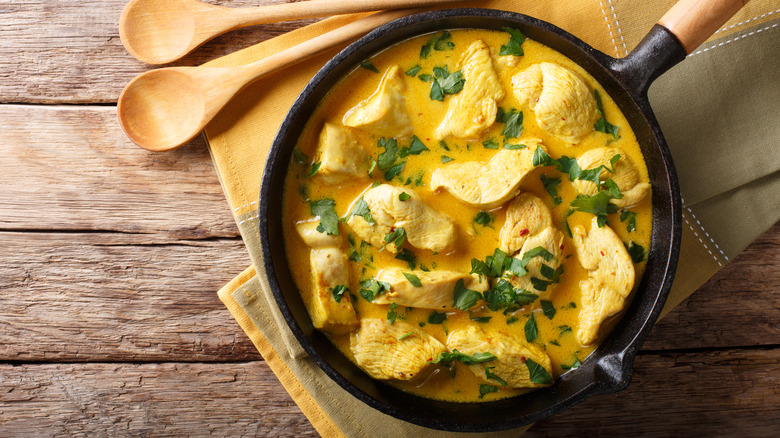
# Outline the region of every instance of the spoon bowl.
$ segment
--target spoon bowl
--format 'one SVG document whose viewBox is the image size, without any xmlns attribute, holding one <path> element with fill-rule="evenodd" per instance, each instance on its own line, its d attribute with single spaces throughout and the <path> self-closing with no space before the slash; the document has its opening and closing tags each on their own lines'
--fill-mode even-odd
<svg viewBox="0 0 780 438">
<path fill-rule="evenodd" d="M 189 0 L 132 0 L 125 7 L 120 19 L 120 38 L 127 51 L 135 58 L 147 63 L 154 64 L 166 63 L 184 56 L 205 41 L 203 34 L 197 39 L 195 18 L 201 11 L 206 13 L 210 9 L 223 9 L 219 7 Z"/>
</svg>

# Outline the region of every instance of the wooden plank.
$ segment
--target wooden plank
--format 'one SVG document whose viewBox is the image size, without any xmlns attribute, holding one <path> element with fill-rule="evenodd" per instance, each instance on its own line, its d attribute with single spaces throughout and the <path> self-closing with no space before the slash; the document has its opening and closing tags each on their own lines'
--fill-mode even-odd
<svg viewBox="0 0 780 438">
<path fill-rule="evenodd" d="M 157 67 L 141 63 L 127 53 L 121 43 L 118 28 L 120 14 L 128 0 L 105 0 L 98 2 L 75 2 L 71 0 L 26 0 L 22 2 L 4 2 L 0 7 L 0 103 L 101 103 L 115 102 L 124 86 L 139 73 Z M 192 54 L 171 65 L 197 65 L 268 39 L 314 21 L 301 20 L 291 22 L 265 24 L 228 33 L 206 44 Z M 280 0 L 223 0 L 215 3 L 231 7 L 251 6 L 284 2 Z"/>
<path fill-rule="evenodd" d="M 617 436 L 651 436 L 655 437 L 716 436 L 762 437 L 776 436 L 780 426 L 780 387 L 777 376 L 780 371 L 780 348 L 765 350 L 731 350 L 685 354 L 673 353 L 641 355 L 637 358 L 633 380 L 628 389 L 616 394 L 595 397 L 559 415 L 538 423 L 524 437 Z"/>
<path fill-rule="evenodd" d="M 233 436 L 318 436 L 263 361 L 227 364 L 55 364 L 12 366 L 0 364 L 0 435 L 7 436 Z"/>
<path fill-rule="evenodd" d="M 0 222 L 0 230 L 93 230 L 129 233 L 160 233 L 175 239 L 184 238 L 237 237 L 239 233 L 222 191 L 204 141 L 200 138 L 183 147 L 170 152 L 152 153 L 132 144 L 117 125 L 115 107 L 69 107 L 22 105 L 0 105 L 0 157 Z"/>
<path fill-rule="evenodd" d="M 216 295 L 216 291 L 251 264 L 242 241 L 235 239 L 217 239 L 172 242 L 167 240 L 154 241 L 141 235 L 90 233 L 7 233 L 0 233 L 3 242 L 0 246 L 0 361 L 230 361 L 259 359 L 259 354 Z"/>
<path fill-rule="evenodd" d="M 780 345 L 780 333 L 777 329 L 777 322 L 780 318 L 780 272 L 777 268 L 780 264 L 780 222 L 758 239 L 663 319 L 657 323 L 643 347 L 647 350 L 738 347 L 764 345 Z"/>
<path fill-rule="evenodd" d="M 102 364 L 31 364 L 16 366 L 0 365 L 0 428 L 4 435 L 132 435 L 155 433 L 176 436 L 211 434 L 219 436 L 315 436 L 313 431 L 263 362 L 225 364 Z M 780 369 L 780 349 L 765 350 L 733 350 L 701 353 L 646 355 L 638 357 L 633 384 L 626 390 L 617 394 L 598 396 L 532 427 L 527 436 L 635 436 L 639 431 L 642 436 L 724 436 L 755 437 L 773 436 L 780 426 L 780 391 L 776 377 Z"/>
<path fill-rule="evenodd" d="M 115 233 L 24 233 L 0 232 L 0 323 L 0 360 L 31 361 L 192 361 L 246 360 L 257 357 L 254 349 L 214 293 L 251 263 L 242 242 L 236 239 L 172 240 L 165 236 Z M 780 241 L 780 226 L 776 226 L 733 263 L 658 325 L 643 349 L 663 350 L 780 344 L 776 327 L 778 316 L 778 277 L 760 265 L 777 256 L 779 246 L 767 243 Z M 750 281 L 756 284 L 747 291 L 732 286 Z"/>
</svg>

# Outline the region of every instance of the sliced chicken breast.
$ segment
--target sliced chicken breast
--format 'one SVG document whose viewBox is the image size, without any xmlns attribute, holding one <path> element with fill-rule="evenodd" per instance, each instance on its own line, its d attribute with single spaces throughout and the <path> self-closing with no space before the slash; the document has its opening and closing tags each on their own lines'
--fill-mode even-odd
<svg viewBox="0 0 780 438">
<path fill-rule="evenodd" d="M 373 378 L 384 380 L 392 379 L 401 380 L 410 380 L 418 376 L 438 355 L 446 350 L 443 344 L 417 327 L 402 321 L 398 320 L 391 324 L 385 319 L 372 318 L 362 318 L 356 335 L 351 338 L 350 348 L 357 365 Z"/>
<path fill-rule="evenodd" d="M 342 237 L 339 235 L 333 235 L 317 231 L 320 221 L 318 220 L 310 220 L 297 223 L 295 226 L 297 232 L 307 246 L 314 249 L 331 248 L 337 248 L 341 246 L 342 242 Z"/>
<path fill-rule="evenodd" d="M 617 234 L 609 226 L 599 227 L 595 216 L 588 230 L 581 226 L 575 226 L 572 230 L 574 243 L 578 259 L 583 267 L 588 271 L 588 279 L 579 282 L 582 293 L 578 330 L 576 334 L 578 341 L 583 345 L 589 345 L 597 340 L 599 328 L 604 320 L 622 310 L 635 283 L 635 269 L 631 258 Z"/>
<path fill-rule="evenodd" d="M 438 270 L 428 271 L 411 271 L 400 268 L 386 268 L 379 272 L 376 279 L 390 284 L 390 290 L 374 299 L 373 303 L 384 304 L 395 303 L 402 306 L 431 309 L 443 309 L 452 310 L 454 302 L 454 292 L 456 285 L 459 281 L 464 281 L 464 288 L 484 292 L 489 288 L 486 280 L 482 281 L 477 277 L 461 272 Z M 413 274 L 419 279 L 421 286 L 417 287 L 403 274 Z"/>
<path fill-rule="evenodd" d="M 502 149 L 498 152 L 487 162 L 452 162 L 443 167 L 436 169 L 432 174 L 430 186 L 432 191 L 443 188 L 460 200 L 467 204 L 477 207 L 490 208 L 503 204 L 519 193 L 519 187 L 528 174 L 534 170 L 533 157 L 537 145 L 547 151 L 538 139 L 526 139 L 520 142 L 526 145 L 526 148 L 512 150 Z"/>
<path fill-rule="evenodd" d="M 489 378 L 486 369 L 494 376 L 505 382 L 507 387 L 514 388 L 534 388 L 548 386 L 553 383 L 551 377 L 548 383 L 536 383 L 531 380 L 531 376 L 529 359 L 543 368 L 552 377 L 552 366 L 549 356 L 539 347 L 533 344 L 527 343 L 499 331 L 486 332 L 474 325 L 452 331 L 449 335 L 446 346 L 451 351 L 457 349 L 460 353 L 471 354 L 489 352 L 496 356 L 496 360 L 468 366 L 469 370 L 486 383 L 498 386 L 502 386 L 497 379 Z"/>
<path fill-rule="evenodd" d="M 390 242 L 385 242 L 385 236 L 402 227 L 406 233 L 406 238 L 410 245 L 422 249 L 427 249 L 439 252 L 448 251 L 454 248 L 456 238 L 454 221 L 446 215 L 438 212 L 426 204 L 415 191 L 407 187 L 397 187 L 387 184 L 383 184 L 366 191 L 362 197 L 370 211 L 374 224 L 370 224 L 364 216 L 352 215 L 347 223 L 360 238 L 376 247 L 384 247 L 394 253 L 400 249 Z M 408 194 L 409 198 L 404 201 L 400 199 L 402 193 Z"/>
<path fill-rule="evenodd" d="M 594 93 L 582 78 L 572 70 L 554 63 L 544 62 L 532 65 L 512 78 L 512 86 L 514 94 L 522 106 L 527 107 L 533 111 L 538 125 L 547 132 L 560 138 L 569 143 L 576 144 L 592 131 L 594 123 L 599 119 Z"/>
<path fill-rule="evenodd" d="M 651 188 L 649 183 L 641 182 L 638 170 L 627 154 L 618 148 L 608 147 L 601 147 L 587 151 L 577 158 L 577 162 L 581 169 L 593 169 L 603 165 L 611 168 L 610 161 L 616 154 L 621 156 L 614 166 L 615 173 L 603 169 L 600 175 L 601 182 L 611 178 L 618 186 L 623 197 L 619 199 L 613 199 L 609 201 L 621 208 L 627 208 L 637 204 L 650 194 Z M 579 193 L 594 196 L 600 189 L 591 181 L 575 180 L 574 183 Z"/>
<path fill-rule="evenodd" d="M 405 85 L 403 81 L 403 74 L 398 65 L 394 65 L 386 70 L 376 91 L 367 99 L 348 111 L 343 118 L 343 125 L 361 129 L 381 137 L 396 138 L 403 138 L 412 135 L 413 129 L 406 108 L 406 99 L 404 95 Z"/>
<path fill-rule="evenodd" d="M 504 98 L 505 93 L 495 70 L 489 47 L 482 40 L 475 40 L 462 55 L 458 66 L 465 78 L 465 83 L 462 90 L 450 99 L 444 119 L 436 131 L 436 136 L 440 139 L 449 136 L 466 139 L 476 139 L 495 122 L 498 107 L 497 102 Z"/>
<path fill-rule="evenodd" d="M 370 156 L 358 142 L 353 134 L 345 127 L 331 123 L 325 123 L 321 132 L 314 162 L 319 162 L 320 166 L 315 175 L 316 178 L 320 178 L 328 184 L 337 184 L 348 180 L 365 179 L 369 178 L 368 171 L 370 164 Z"/>
<path fill-rule="evenodd" d="M 334 288 L 349 285 L 348 258 L 337 248 L 313 249 L 310 254 L 310 260 L 312 272 L 312 290 L 310 295 L 304 294 L 303 299 L 312 320 L 314 327 L 326 332 L 334 334 L 345 333 L 351 331 L 359 324 L 348 292 L 343 292 L 338 301 L 334 295 Z"/>
</svg>

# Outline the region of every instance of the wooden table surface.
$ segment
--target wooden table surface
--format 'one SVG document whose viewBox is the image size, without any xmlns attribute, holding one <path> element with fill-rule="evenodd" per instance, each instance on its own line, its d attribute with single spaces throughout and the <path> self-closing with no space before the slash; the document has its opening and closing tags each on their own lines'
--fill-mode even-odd
<svg viewBox="0 0 780 438">
<path fill-rule="evenodd" d="M 317 435 L 216 296 L 216 290 L 251 264 L 216 177 L 203 139 L 169 153 L 150 153 L 131 144 L 117 126 L 115 102 L 125 83 L 148 67 L 128 56 L 118 38 L 117 23 L 125 0 L 82 2 L 70 0 L 6 0 L 0 4 L 0 347 L 0 436 L 121 435 L 313 436 Z M 636 360 L 633 383 L 621 393 L 593 398 L 560 415 L 536 424 L 527 436 L 776 436 L 780 428 L 780 273 L 780 225 L 774 226 L 656 326 Z M 299 22 L 262 26 L 222 36 L 179 64 L 198 64 L 301 26 Z M 252 5 L 258 1 L 234 0 L 232 6 Z"/>
</svg>

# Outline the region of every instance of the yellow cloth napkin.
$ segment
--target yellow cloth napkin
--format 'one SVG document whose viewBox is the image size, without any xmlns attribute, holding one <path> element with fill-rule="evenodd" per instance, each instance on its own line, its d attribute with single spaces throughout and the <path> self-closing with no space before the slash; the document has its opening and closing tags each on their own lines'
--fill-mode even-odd
<svg viewBox="0 0 780 438">
<path fill-rule="evenodd" d="M 773 0 L 753 0 L 715 35 L 678 66 L 655 82 L 649 96 L 675 159 L 680 176 L 684 206 L 683 242 L 677 276 L 663 314 L 681 302 L 748 244 L 777 221 L 780 210 L 780 155 L 776 146 L 780 131 L 775 119 L 780 79 L 780 34 L 777 5 Z M 245 88 L 205 130 L 213 161 L 229 204 L 254 264 L 219 291 L 219 296 L 308 419 L 322 436 L 452 436 L 391 418 L 361 403 L 330 380 L 305 354 L 284 322 L 270 294 L 264 271 L 257 227 L 257 208 L 262 169 L 276 131 L 299 92 L 322 65 L 343 47 L 339 47 Z M 549 1 L 493 0 L 461 4 L 515 11 L 546 20 L 576 35 L 592 46 L 615 57 L 625 56 L 675 1 L 619 0 L 561 0 Z M 362 15 L 333 17 L 213 61 L 209 65 L 222 66 L 246 64 L 356 19 Z M 497 435 L 518 436 L 525 428 Z"/>
</svg>

